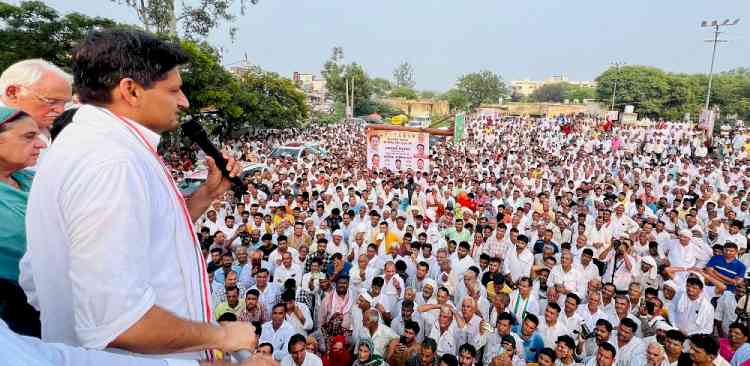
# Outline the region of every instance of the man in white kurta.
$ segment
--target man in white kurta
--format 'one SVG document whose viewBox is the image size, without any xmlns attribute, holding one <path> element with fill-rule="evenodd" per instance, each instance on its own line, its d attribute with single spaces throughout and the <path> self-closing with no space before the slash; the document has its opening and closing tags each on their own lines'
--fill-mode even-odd
<svg viewBox="0 0 750 366">
<path fill-rule="evenodd" d="M 252 326 L 245 324 L 210 325 L 211 304 L 205 263 L 192 224 L 229 185 L 211 159 L 207 182 L 185 203 L 156 151 L 161 133 L 178 128 L 178 112 L 189 105 L 181 89 L 179 64 L 189 60 L 176 45 L 167 44 L 146 33 L 128 30 L 104 30 L 90 33 L 80 44 L 74 55 L 74 76 L 82 103 L 94 103 L 103 107 L 84 104 L 76 113 L 71 124 L 60 133 L 38 170 L 29 196 L 27 215 L 27 237 L 29 266 L 25 266 L 34 285 L 38 308 L 41 312 L 42 334 L 44 340 L 97 349 L 113 346 L 136 352 L 171 355 L 184 358 L 211 358 L 209 352 L 185 352 L 217 348 L 230 352 L 250 347 L 254 342 Z M 145 85 L 124 75 L 134 74 L 153 50 L 163 56 L 156 60 L 149 59 L 161 72 L 141 70 Z M 227 168 L 236 176 L 240 169 L 231 158 Z"/>
</svg>

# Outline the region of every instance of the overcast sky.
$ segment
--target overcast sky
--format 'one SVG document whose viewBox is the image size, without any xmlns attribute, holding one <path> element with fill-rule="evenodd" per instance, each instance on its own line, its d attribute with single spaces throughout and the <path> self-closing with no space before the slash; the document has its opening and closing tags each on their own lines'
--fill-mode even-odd
<svg viewBox="0 0 750 366">
<path fill-rule="evenodd" d="M 392 71 L 400 62 L 407 61 L 413 65 L 418 88 L 441 91 L 449 89 L 460 75 L 487 68 L 501 75 L 505 80 L 542 79 L 551 75 L 564 74 L 573 80 L 592 80 L 613 61 L 656 66 L 669 71 L 695 73 L 708 71 L 711 57 L 711 45 L 703 41 L 712 37 L 710 30 L 699 27 L 701 19 L 745 18 L 738 25 L 726 28 L 727 33 L 722 36 L 731 42 L 720 45 L 716 66 L 717 71 L 742 66 L 750 67 L 750 0 L 641 0 L 619 1 L 584 0 L 532 0 L 526 1 L 480 0 L 385 0 L 371 1 L 349 0 L 262 0 L 237 20 L 238 36 L 232 44 L 226 30 L 215 31 L 209 39 L 211 43 L 225 49 L 224 64 L 240 61 L 246 53 L 250 60 L 264 68 L 290 77 L 293 71 L 318 74 L 333 46 L 343 46 L 345 61 L 362 63 L 370 76 L 392 78 Z M 48 4 L 62 12 L 78 11 L 88 15 L 106 16 L 124 22 L 138 22 L 133 10 L 108 0 L 45 0 Z"/>
</svg>

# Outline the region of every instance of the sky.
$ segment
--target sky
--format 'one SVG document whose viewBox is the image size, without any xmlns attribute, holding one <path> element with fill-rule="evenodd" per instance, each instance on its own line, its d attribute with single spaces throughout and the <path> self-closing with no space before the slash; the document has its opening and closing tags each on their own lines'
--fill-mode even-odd
<svg viewBox="0 0 750 366">
<path fill-rule="evenodd" d="M 726 28 L 721 37 L 730 41 L 719 46 L 715 70 L 726 70 L 741 66 L 750 67 L 750 0 L 641 0 L 619 1 L 583 0 L 530 0 L 526 1 L 472 0 L 451 1 L 441 0 L 261 0 L 235 21 L 238 28 L 236 40 L 232 42 L 225 27 L 214 31 L 207 40 L 215 46 L 224 48 L 224 65 L 243 60 L 245 53 L 250 61 L 266 69 L 290 77 L 294 71 L 318 74 L 334 46 L 343 46 L 345 62 L 356 62 L 364 66 L 370 76 L 392 79 L 393 69 L 406 60 L 413 66 L 417 89 L 439 91 L 448 90 L 461 75 L 489 68 L 507 81 L 525 79 L 540 80 L 553 75 L 565 75 L 571 80 L 592 80 L 614 62 L 655 66 L 671 72 L 708 73 L 711 59 L 711 44 L 704 41 L 714 36 L 710 29 L 700 27 L 701 20 L 744 18 L 738 25 Z M 88 15 L 109 17 L 122 22 L 137 23 L 136 11 L 108 0 L 45 0 L 47 4 L 63 13 L 75 11 Z M 198 0 L 183 0 L 193 5 Z"/>
</svg>

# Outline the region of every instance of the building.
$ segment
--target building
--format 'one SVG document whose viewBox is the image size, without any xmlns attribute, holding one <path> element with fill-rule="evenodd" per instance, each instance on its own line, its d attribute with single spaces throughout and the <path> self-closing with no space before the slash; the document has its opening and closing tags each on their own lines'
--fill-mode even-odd
<svg viewBox="0 0 750 366">
<path fill-rule="evenodd" d="M 447 101 L 442 100 L 424 99 L 410 100 L 403 98 L 383 98 L 382 102 L 393 107 L 401 110 L 411 118 L 424 117 L 430 117 L 434 115 L 445 115 L 449 114 L 449 105 Z"/>
<path fill-rule="evenodd" d="M 511 81 L 511 89 L 512 93 L 523 96 L 528 96 L 535 92 L 538 89 L 545 85 L 564 82 L 574 85 L 593 88 L 597 86 L 595 81 L 576 81 L 570 80 L 563 74 L 558 75 L 553 75 L 541 81 L 532 80 L 528 79 Z"/>
<path fill-rule="evenodd" d="M 312 74 L 306 73 L 294 72 L 292 78 L 293 81 L 298 88 L 303 91 L 306 97 L 306 101 L 311 110 L 327 112 L 331 110 L 333 106 L 333 104 L 329 97 L 325 79 L 320 78 Z"/>
</svg>

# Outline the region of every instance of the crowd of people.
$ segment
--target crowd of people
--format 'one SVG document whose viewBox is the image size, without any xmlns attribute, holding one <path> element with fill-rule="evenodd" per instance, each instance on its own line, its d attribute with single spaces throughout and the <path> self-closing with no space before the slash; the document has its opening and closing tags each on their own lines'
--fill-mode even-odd
<svg viewBox="0 0 750 366">
<path fill-rule="evenodd" d="M 157 92 L 179 89 L 174 67 L 185 62 L 176 51 L 141 34 L 124 32 L 93 35 L 74 56 L 74 74 L 82 106 L 70 115 L 61 114 L 71 97 L 71 81 L 64 72 L 36 61 L 30 63 L 40 74 L 29 83 L 11 78 L 12 70 L 1 75 L 0 137 L 0 203 L 7 211 L 0 222 L 0 283 L 3 287 L 1 315 L 12 331 L 39 337 L 40 322 L 42 339 L 92 349 L 118 348 L 135 353 L 241 361 L 243 349 L 288 366 L 451 366 L 590 365 L 594 366 L 750 365 L 747 284 L 750 169 L 746 137 L 738 131 L 715 152 L 707 134 L 686 123 L 663 123 L 644 126 L 602 125 L 585 116 L 574 117 L 564 129 L 555 118 L 517 118 L 500 122 L 470 114 L 461 143 L 445 140 L 430 145 L 430 171 L 367 170 L 365 124 L 356 121 L 291 130 L 257 130 L 217 141 L 230 159 L 229 171 L 236 175 L 243 165 L 261 163 L 265 168 L 244 178 L 244 188 L 228 190 L 213 161 L 188 142 L 164 144 L 157 151 L 158 133 L 175 128 L 176 116 L 148 117 L 185 108 L 186 101 Z M 138 56 L 133 43 L 152 47 L 166 58 L 151 79 L 126 72 L 96 80 L 99 57 L 130 71 L 96 45 L 102 39 Z M 273 147 L 291 142 L 317 142 L 324 148 L 297 158 L 272 156 Z M 176 187 L 197 169 L 208 169 L 207 187 L 182 200 Z M 64 131 L 42 143 L 39 136 L 49 136 L 50 118 L 66 119 Z M 151 100 L 174 101 L 176 107 L 165 111 Z M 96 91 L 102 86 L 111 92 L 109 99 Z"/>
</svg>

